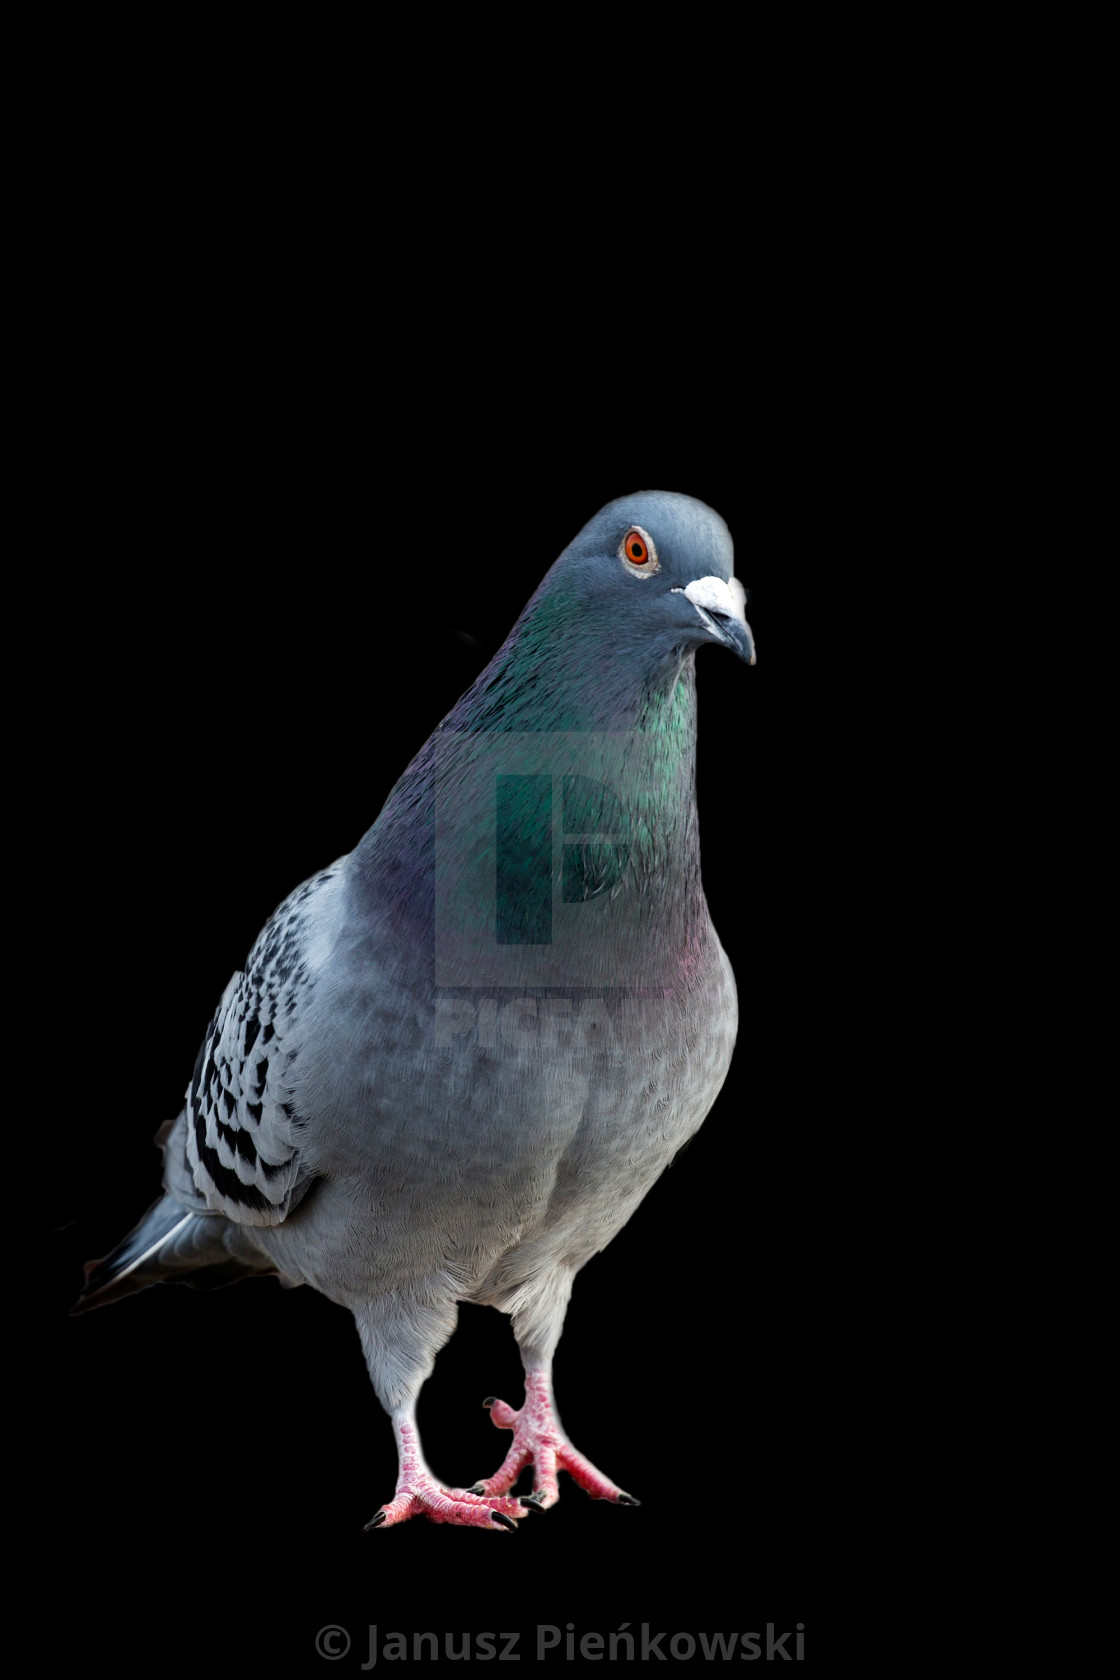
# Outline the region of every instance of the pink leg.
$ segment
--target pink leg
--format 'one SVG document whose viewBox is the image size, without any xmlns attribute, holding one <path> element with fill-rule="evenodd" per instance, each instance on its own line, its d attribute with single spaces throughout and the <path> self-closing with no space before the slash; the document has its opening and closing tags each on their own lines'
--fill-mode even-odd
<svg viewBox="0 0 1120 1680">
<path fill-rule="evenodd" d="M 526 1399 L 519 1412 L 494 1397 L 485 1402 L 497 1427 L 514 1431 L 514 1439 L 504 1461 L 495 1475 L 474 1485 L 469 1492 L 487 1497 L 508 1492 L 527 1463 L 535 1466 L 533 1503 L 545 1509 L 559 1499 L 558 1470 L 563 1469 L 593 1498 L 634 1506 L 641 1502 L 619 1489 L 568 1442 L 556 1418 L 549 1373 L 541 1368 L 526 1372 Z"/>
<path fill-rule="evenodd" d="M 398 1443 L 399 1473 L 394 1499 L 377 1512 L 366 1528 L 389 1527 L 416 1515 L 424 1515 L 434 1522 L 486 1528 L 497 1527 L 513 1530 L 516 1518 L 525 1515 L 521 1501 L 515 1498 L 484 1498 L 462 1489 L 444 1487 L 438 1484 L 424 1463 L 412 1411 L 410 1407 L 394 1415 L 394 1429 Z"/>
</svg>

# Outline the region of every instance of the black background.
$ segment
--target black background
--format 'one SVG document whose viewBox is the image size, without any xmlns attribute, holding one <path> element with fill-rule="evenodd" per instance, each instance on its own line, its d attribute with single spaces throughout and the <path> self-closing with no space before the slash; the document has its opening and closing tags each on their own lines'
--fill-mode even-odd
<svg viewBox="0 0 1120 1680">
<path fill-rule="evenodd" d="M 63 1576 L 88 1649 L 128 1667 L 158 1640 L 164 1669 L 192 1644 L 271 1671 L 322 1672 L 312 1638 L 325 1623 L 347 1626 L 356 1647 L 337 1672 L 364 1661 L 364 1628 L 530 1629 L 539 1622 L 606 1632 L 625 1622 L 682 1630 L 812 1626 L 822 1602 L 821 1536 L 836 1518 L 837 1404 L 849 1405 L 834 1306 L 838 1232 L 831 1156 L 832 1046 L 817 987 L 821 932 L 815 900 L 824 830 L 825 727 L 841 673 L 817 660 L 802 530 L 789 512 L 798 489 L 776 426 L 749 429 L 733 399 L 677 401 L 674 426 L 624 368 L 595 425 L 544 415 L 527 380 L 497 427 L 480 366 L 470 387 L 447 374 L 408 412 L 384 406 L 336 363 L 330 376 L 211 362 L 188 338 L 173 369 L 132 366 L 108 416 L 79 406 L 83 471 L 66 486 L 91 556 L 54 609 L 56 724 L 34 738 L 42 845 L 52 884 L 40 936 L 46 954 L 49 1217 L 32 1219 L 38 1311 L 28 1373 L 47 1527 L 28 1542 Z M 612 1245 L 579 1275 L 556 1363 L 557 1402 L 574 1443 L 643 1503 L 637 1511 L 592 1503 L 564 1477 L 559 1506 L 494 1536 L 413 1522 L 387 1533 L 361 1529 L 394 1488 L 395 1453 L 348 1315 L 311 1292 L 260 1281 L 213 1293 L 158 1288 L 78 1320 L 66 1317 L 85 1260 L 111 1248 L 158 1191 L 157 1124 L 176 1113 L 211 1009 L 269 913 L 296 883 L 356 844 L 411 755 L 491 655 L 553 558 L 605 500 L 643 486 L 685 491 L 712 504 L 730 524 L 759 654 L 754 670 L 715 647 L 700 652 L 698 788 L 705 890 L 738 978 L 743 1026 L 730 1078 L 708 1120 Z M 490 1392 L 520 1403 L 520 1365 L 506 1319 L 468 1306 L 420 1401 L 427 1460 L 451 1484 L 494 1471 L 507 1445 L 480 1405 Z"/>
</svg>

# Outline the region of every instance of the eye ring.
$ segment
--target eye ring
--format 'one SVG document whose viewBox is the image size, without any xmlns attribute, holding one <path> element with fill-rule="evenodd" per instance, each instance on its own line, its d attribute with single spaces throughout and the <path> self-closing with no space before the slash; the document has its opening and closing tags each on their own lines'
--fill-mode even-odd
<svg viewBox="0 0 1120 1680">
<path fill-rule="evenodd" d="M 649 575 L 659 569 L 659 563 L 655 546 L 651 537 L 643 528 L 635 525 L 629 528 L 623 538 L 618 551 L 619 556 L 628 568 L 636 575 Z"/>
</svg>

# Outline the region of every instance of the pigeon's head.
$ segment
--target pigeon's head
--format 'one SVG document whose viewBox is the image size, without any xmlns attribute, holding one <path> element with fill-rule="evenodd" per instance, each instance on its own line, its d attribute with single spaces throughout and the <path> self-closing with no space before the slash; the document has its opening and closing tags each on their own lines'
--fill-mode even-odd
<svg viewBox="0 0 1120 1680">
<path fill-rule="evenodd" d="M 554 569 L 579 594 L 582 611 L 595 614 L 601 626 L 619 646 L 640 647 L 659 664 L 711 641 L 730 648 L 749 664 L 755 664 L 754 639 L 745 618 L 746 591 L 733 575 L 733 545 L 725 522 L 707 505 L 682 494 L 651 491 L 624 496 L 601 509 L 566 549 Z"/>
</svg>

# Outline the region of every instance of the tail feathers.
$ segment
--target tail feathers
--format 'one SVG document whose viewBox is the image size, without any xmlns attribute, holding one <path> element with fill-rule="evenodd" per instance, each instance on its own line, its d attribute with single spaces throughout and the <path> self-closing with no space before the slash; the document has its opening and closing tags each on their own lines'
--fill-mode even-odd
<svg viewBox="0 0 1120 1680">
<path fill-rule="evenodd" d="M 85 1263 L 85 1283 L 72 1312 L 77 1315 L 163 1281 L 190 1283 L 197 1287 L 217 1287 L 254 1274 L 256 1269 L 232 1257 L 223 1241 L 228 1222 L 220 1216 L 195 1214 L 166 1194 L 151 1206 L 141 1221 L 104 1259 Z"/>
</svg>

